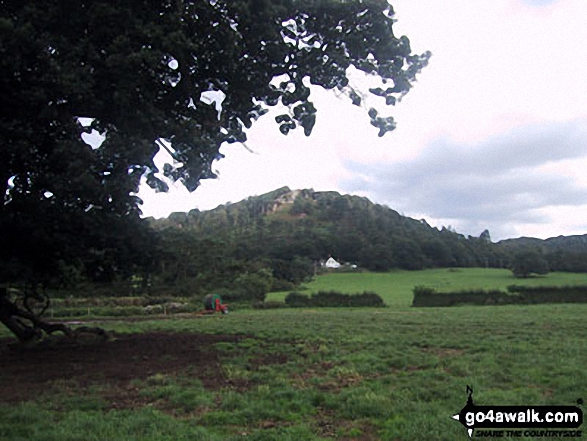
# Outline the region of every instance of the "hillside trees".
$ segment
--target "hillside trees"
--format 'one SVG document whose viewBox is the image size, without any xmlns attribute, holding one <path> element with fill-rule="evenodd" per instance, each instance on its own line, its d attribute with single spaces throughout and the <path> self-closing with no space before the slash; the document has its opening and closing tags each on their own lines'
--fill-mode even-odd
<svg viewBox="0 0 587 441">
<path fill-rule="evenodd" d="M 316 109 L 310 99 L 312 85 L 341 91 L 354 104 L 361 104 L 361 95 L 348 84 L 350 68 L 381 78 L 382 85 L 370 91 L 390 106 L 410 89 L 416 75 L 426 64 L 430 54 L 412 55 L 408 38 L 393 35 L 393 9 L 385 0 L 357 1 L 326 0 L 313 2 L 249 0 L 221 1 L 159 0 L 92 1 L 50 0 L 42 2 L 7 0 L 0 3 L 0 111 L 0 190 L 1 262 L 0 284 L 25 279 L 33 291 L 60 271 L 55 262 L 87 272 L 86 261 L 108 256 L 114 276 L 129 265 L 128 257 L 140 256 L 143 242 L 133 241 L 134 250 L 117 253 L 129 230 L 141 230 L 138 190 L 141 181 L 162 192 L 168 188 L 162 177 L 178 181 L 193 191 L 202 179 L 215 177 L 210 164 L 222 156 L 219 151 L 221 144 L 245 141 L 247 129 L 272 106 L 279 105 L 283 112 L 275 121 L 284 135 L 300 125 L 308 136 L 316 122 Z M 368 117 L 381 136 L 394 128 L 394 120 L 369 108 Z M 159 171 L 152 159 L 160 149 L 167 150 L 173 159 Z M 12 237 L 27 238 L 14 246 Z M 23 326 L 35 329 L 36 324 L 22 321 Z M 32 333 L 18 334 L 24 340 Z M 95 228 L 94 222 L 107 229 Z"/>
<path fill-rule="evenodd" d="M 542 275 L 547 274 L 549 271 L 548 263 L 539 251 L 532 249 L 529 249 L 520 251 L 515 254 L 511 263 L 513 276 L 525 278 L 529 277 L 533 274 Z"/>
<path fill-rule="evenodd" d="M 548 265 L 551 271 L 580 272 L 587 272 L 587 252 L 583 251 L 569 250 L 562 250 L 558 249 L 545 254 L 544 256 L 548 263 Z"/>
<path fill-rule="evenodd" d="M 248 263 L 253 262 L 273 271 L 276 286 L 291 286 L 299 283 L 314 273 L 312 264 L 331 256 L 342 262 L 349 262 L 367 270 L 384 271 L 396 268 L 414 270 L 437 267 L 476 266 L 505 267 L 507 253 L 485 238 L 465 236 L 446 229 L 440 231 L 424 222 L 402 216 L 388 207 L 375 204 L 364 198 L 329 192 L 318 192 L 303 190 L 303 195 L 288 205 L 274 203 L 290 191 L 283 193 L 281 188 L 278 195 L 273 192 L 204 212 L 193 211 L 186 215 L 170 217 L 166 220 L 153 221 L 153 225 L 165 235 L 168 228 L 171 235 L 176 229 L 199 238 L 213 237 L 223 244 L 227 258 L 231 256 L 247 271 L 252 271 Z M 236 213 L 248 212 L 247 207 L 256 206 L 274 196 L 277 198 L 269 206 L 277 206 L 275 210 L 244 217 Z M 305 216 L 299 217 L 298 207 L 307 207 Z M 217 221 L 218 217 L 232 219 L 227 224 Z"/>
<path fill-rule="evenodd" d="M 205 212 L 193 211 L 188 214 L 177 214 L 165 220 L 152 221 L 163 237 L 181 232 L 200 241 L 213 239 L 214 249 L 209 246 L 200 247 L 206 250 L 211 249 L 210 262 L 214 261 L 213 254 L 222 252 L 224 262 L 233 263 L 223 268 L 209 263 L 205 256 L 199 268 L 199 281 L 210 282 L 207 289 L 230 288 L 230 281 L 245 273 L 253 273 L 262 268 L 271 269 L 273 276 L 272 289 L 289 290 L 313 275 L 317 264 L 331 255 L 341 262 L 356 264 L 362 269 L 386 271 L 396 268 L 414 270 L 425 268 L 469 267 L 511 268 L 514 255 L 529 249 L 538 249 L 552 271 L 582 270 L 587 240 L 584 236 L 543 240 L 537 239 L 519 239 L 493 243 L 487 230 L 476 236 L 464 236 L 448 228 L 435 229 L 423 221 L 405 217 L 388 207 L 375 204 L 364 198 L 330 192 L 303 190 L 295 201 L 291 202 L 291 190 L 283 188 L 278 190 Z M 249 210 L 257 206 L 276 207 L 265 210 Z M 289 205 L 276 203 L 284 198 L 290 200 Z M 300 216 L 299 207 L 305 207 L 304 216 Z M 224 218 L 229 219 L 228 224 L 217 221 Z M 217 270 L 223 275 L 212 275 Z"/>
<path fill-rule="evenodd" d="M 587 235 L 578 235 L 576 236 L 559 236 L 543 240 L 532 238 L 526 238 L 510 239 L 503 241 L 499 244 L 500 253 L 505 256 L 512 256 L 530 249 L 539 252 L 547 262 L 548 266 L 551 271 L 577 272 L 587 272 Z"/>
</svg>

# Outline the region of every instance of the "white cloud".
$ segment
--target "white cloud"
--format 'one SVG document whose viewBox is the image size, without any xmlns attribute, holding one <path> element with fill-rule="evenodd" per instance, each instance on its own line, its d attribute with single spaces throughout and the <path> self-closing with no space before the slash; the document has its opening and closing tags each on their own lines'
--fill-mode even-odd
<svg viewBox="0 0 587 441">
<path fill-rule="evenodd" d="M 372 195 L 375 199 L 407 214 L 416 213 L 427 218 L 446 221 L 464 233 L 474 234 L 488 227 L 496 239 L 516 230 L 516 225 L 547 224 L 553 220 L 559 207 L 577 207 L 573 216 L 567 216 L 566 221 L 579 226 L 587 211 L 587 184 L 572 173 L 561 172 L 569 162 L 587 163 L 587 121 L 576 121 L 565 123 L 554 123 L 517 128 L 475 144 L 458 144 L 445 140 L 430 144 L 417 158 L 394 163 L 364 164 L 349 162 L 347 166 L 354 177 L 341 185 L 349 192 L 358 191 Z"/>
<path fill-rule="evenodd" d="M 584 150 L 587 92 L 587 9 L 583 0 L 493 0 L 432 2 L 423 0 L 391 0 L 397 15 L 396 35 L 408 35 L 415 52 L 432 51 L 433 56 L 412 90 L 396 107 L 389 108 L 399 127 L 381 139 L 369 124 L 365 109 L 357 108 L 329 91 L 317 90 L 312 93 L 318 111 L 317 123 L 310 139 L 297 130 L 285 137 L 280 134 L 271 115 L 264 116 L 249 132 L 248 146 L 257 153 L 252 154 L 238 145 L 223 147 L 227 157 L 215 165 L 220 172 L 220 180 L 205 181 L 193 195 L 174 190 L 168 196 L 146 197 L 145 213 L 167 215 L 169 211 L 211 208 L 221 203 L 238 200 L 283 186 L 343 191 L 349 189 L 415 217 L 427 217 L 431 223 L 458 226 L 478 235 L 486 226 L 485 219 L 493 219 L 492 236 L 530 235 L 545 237 L 550 235 L 587 233 L 583 219 L 587 213 L 583 196 L 587 184 L 584 170 L 587 163 Z M 384 193 L 381 188 L 401 189 L 411 196 L 409 205 Z M 462 202 L 477 197 L 475 191 L 489 195 L 483 204 L 469 209 Z M 462 195 L 455 200 L 434 192 L 436 181 L 425 176 L 435 177 L 445 190 Z M 520 210 L 506 213 L 516 200 Z M 427 197 L 437 197 L 444 205 L 440 211 L 440 204 Z"/>
</svg>

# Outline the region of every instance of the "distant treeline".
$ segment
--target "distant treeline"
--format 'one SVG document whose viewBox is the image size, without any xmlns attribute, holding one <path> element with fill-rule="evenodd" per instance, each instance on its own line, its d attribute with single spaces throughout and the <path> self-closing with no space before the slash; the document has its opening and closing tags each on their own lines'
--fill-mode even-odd
<svg viewBox="0 0 587 441">
<path fill-rule="evenodd" d="M 229 300 L 262 301 L 269 290 L 292 291 L 323 269 L 320 264 L 331 256 L 341 263 L 357 264 L 358 270 L 385 271 L 395 269 L 418 270 L 431 268 L 471 267 L 512 268 L 513 258 L 521 252 L 531 250 L 547 262 L 540 266 L 555 271 L 587 272 L 587 236 L 542 240 L 525 238 L 493 243 L 487 229 L 477 237 L 460 235 L 449 227 L 440 229 L 432 227 L 423 220 L 417 220 L 403 216 L 388 207 L 372 203 L 367 198 L 308 190 L 292 191 L 285 187 L 269 193 L 207 211 L 192 210 L 188 213 L 174 213 L 166 219 L 145 221 L 150 225 L 150 234 L 135 237 L 133 243 L 148 244 L 150 252 L 144 253 L 142 265 L 136 265 L 131 245 L 125 252 L 130 263 L 124 267 L 114 263 L 107 265 L 104 258 L 60 265 L 53 285 L 59 287 L 78 286 L 70 292 L 75 295 L 104 290 L 110 295 L 167 295 L 183 297 L 201 296 L 216 291 Z"/>
<path fill-rule="evenodd" d="M 321 269 L 320 262 L 331 256 L 342 263 L 348 262 L 363 270 L 386 271 L 393 269 L 419 270 L 429 268 L 472 267 L 511 268 L 513 257 L 521 251 L 530 250 L 538 251 L 552 271 L 587 272 L 587 237 L 557 238 L 553 243 L 534 239 L 522 239 L 493 243 L 487 229 L 477 237 L 461 235 L 450 228 L 433 228 L 424 221 L 405 217 L 385 206 L 374 204 L 365 198 L 310 190 L 292 191 L 285 187 L 273 192 L 204 212 L 177 213 L 164 220 L 152 221 L 162 250 L 160 265 L 153 275 L 153 280 L 175 288 L 178 294 L 185 295 L 194 290 L 225 289 L 225 295 L 237 295 L 247 283 L 235 283 L 241 277 L 260 285 L 260 278 L 274 290 L 292 290 L 301 283 L 308 280 Z"/>
</svg>

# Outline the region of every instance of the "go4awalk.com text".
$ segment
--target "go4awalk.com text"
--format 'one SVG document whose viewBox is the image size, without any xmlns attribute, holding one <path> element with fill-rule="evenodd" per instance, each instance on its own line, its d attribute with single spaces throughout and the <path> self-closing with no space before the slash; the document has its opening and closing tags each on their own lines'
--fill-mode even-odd
<svg viewBox="0 0 587 441">
<path fill-rule="evenodd" d="M 489 405 L 475 405 L 472 396 L 473 390 L 467 385 L 468 398 L 467 403 L 458 414 L 453 415 L 452 418 L 460 422 L 466 429 L 469 437 L 521 437 L 544 438 L 571 438 L 576 439 L 582 437 L 582 432 L 580 428 L 583 422 L 583 412 L 580 407 L 561 405 L 543 406 L 523 405 L 519 406 Z M 577 400 L 577 404 L 582 404 L 582 400 Z"/>
<path fill-rule="evenodd" d="M 571 438 L 576 439 L 582 437 L 582 430 L 546 430 L 542 429 L 540 430 L 536 429 L 516 430 L 497 430 L 475 429 L 473 437 L 485 438 L 490 437 L 494 438 L 505 437 L 519 437 L 542 438 Z"/>
</svg>

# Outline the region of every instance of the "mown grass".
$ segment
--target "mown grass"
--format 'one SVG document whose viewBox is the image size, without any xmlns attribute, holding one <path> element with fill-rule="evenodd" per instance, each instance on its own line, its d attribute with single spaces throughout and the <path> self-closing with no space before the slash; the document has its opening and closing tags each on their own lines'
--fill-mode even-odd
<svg viewBox="0 0 587 441">
<path fill-rule="evenodd" d="M 113 409 L 99 387 L 83 387 L 77 396 L 65 395 L 66 385 L 32 402 L 0 406 L 0 440 L 318 440 L 328 439 L 417 440 L 468 440 L 464 427 L 449 417 L 465 406 L 467 384 L 474 388 L 475 403 L 507 405 L 575 404 L 578 398 L 586 398 L 587 373 L 586 326 L 587 305 L 554 305 L 436 308 L 409 308 L 410 291 L 398 291 L 385 300 L 396 307 L 376 309 L 308 309 L 248 310 L 204 319 L 176 318 L 167 320 L 106 323 L 107 328 L 120 332 L 173 331 L 247 335 L 236 343 L 218 343 L 215 347 L 220 352 L 225 383 L 216 389 L 207 389 L 187 372 L 181 375 L 157 375 L 131 383 L 140 397 L 138 407 L 127 410 Z M 449 279 L 451 288 L 461 289 L 460 281 Z M 395 285 L 408 285 L 405 273 Z M 443 272 L 448 278 L 465 274 Z M 569 275 L 582 283 L 580 275 Z M 406 273 L 415 276 L 428 277 L 419 273 Z M 479 277 L 479 283 L 486 283 L 485 277 Z M 327 288 L 343 290 L 342 285 Z M 377 288 L 362 285 L 361 290 Z"/>
<path fill-rule="evenodd" d="M 410 307 L 413 298 L 412 291 L 415 286 L 426 286 L 442 291 L 457 291 L 467 289 L 491 289 L 506 290 L 507 286 L 514 284 L 532 286 L 539 286 L 550 285 L 554 286 L 587 284 L 587 274 L 554 272 L 540 277 L 524 278 L 515 278 L 509 269 L 459 268 L 457 269 L 436 269 L 420 271 L 410 271 L 400 270 L 383 273 L 364 272 L 360 273 L 339 273 L 333 272 L 319 276 L 309 283 L 303 285 L 303 293 L 313 293 L 322 290 L 333 290 L 345 293 L 354 293 L 366 291 L 371 291 L 380 295 L 387 305 L 395 307 Z M 283 300 L 288 292 L 269 293 L 267 300 Z"/>
</svg>

